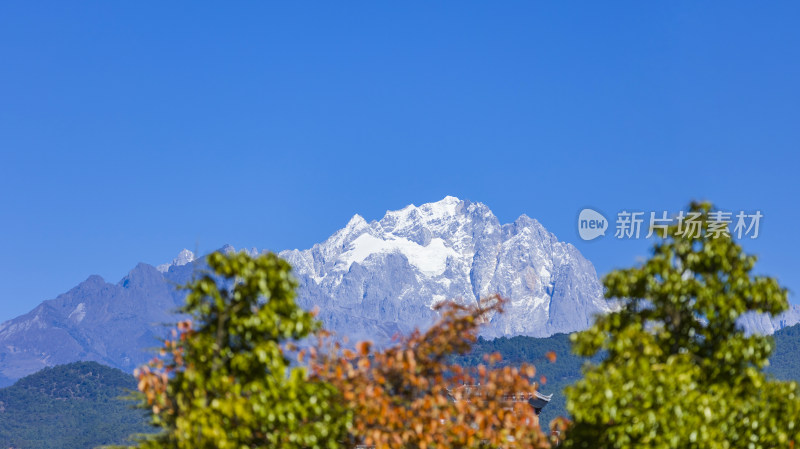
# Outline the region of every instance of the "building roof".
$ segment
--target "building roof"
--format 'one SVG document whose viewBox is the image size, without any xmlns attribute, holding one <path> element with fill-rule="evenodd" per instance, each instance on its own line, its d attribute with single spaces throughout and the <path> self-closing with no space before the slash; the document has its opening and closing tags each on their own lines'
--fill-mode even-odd
<svg viewBox="0 0 800 449">
<path fill-rule="evenodd" d="M 501 397 L 503 402 L 527 402 L 538 412 L 550 402 L 553 394 L 545 395 L 536 390 L 529 392 L 521 392 L 505 394 Z M 484 397 L 484 388 L 479 384 L 475 385 L 462 385 L 448 390 L 450 397 L 453 401 L 478 399 Z"/>
</svg>

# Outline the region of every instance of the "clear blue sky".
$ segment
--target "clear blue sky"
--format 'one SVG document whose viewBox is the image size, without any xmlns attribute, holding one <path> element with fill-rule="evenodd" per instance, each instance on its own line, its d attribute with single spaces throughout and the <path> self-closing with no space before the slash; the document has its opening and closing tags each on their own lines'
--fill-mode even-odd
<svg viewBox="0 0 800 449">
<path fill-rule="evenodd" d="M 576 228 L 577 213 L 588 205 L 612 215 L 622 209 L 677 211 L 693 198 L 711 199 L 724 209 L 762 210 L 761 237 L 744 246 L 761 257 L 757 271 L 775 275 L 792 290 L 800 289 L 798 146 L 800 139 L 800 2 L 702 2 L 402 2 L 399 7 L 380 2 L 222 2 L 8 2 L 0 3 L 0 221 L 3 260 L 0 272 L 0 321 L 23 313 L 96 273 L 115 283 L 140 261 L 156 264 L 168 261 L 182 248 L 210 250 L 225 244 L 274 249 L 307 248 L 343 226 L 354 212 L 375 220 L 387 210 L 437 200 L 448 194 L 488 204 L 504 223 L 524 213 L 537 219 L 561 239 L 574 243 L 603 273 L 646 256 L 647 241 L 579 241 Z"/>
</svg>

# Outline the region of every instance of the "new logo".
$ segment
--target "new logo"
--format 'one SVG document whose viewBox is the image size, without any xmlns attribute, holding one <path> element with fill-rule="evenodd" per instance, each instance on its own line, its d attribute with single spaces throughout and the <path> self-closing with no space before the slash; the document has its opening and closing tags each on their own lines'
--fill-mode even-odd
<svg viewBox="0 0 800 449">
<path fill-rule="evenodd" d="M 605 233 L 608 228 L 608 222 L 604 216 L 598 212 L 588 208 L 582 210 L 579 215 L 578 222 L 578 231 L 582 240 L 592 240 L 600 236 L 605 235 Z"/>
</svg>

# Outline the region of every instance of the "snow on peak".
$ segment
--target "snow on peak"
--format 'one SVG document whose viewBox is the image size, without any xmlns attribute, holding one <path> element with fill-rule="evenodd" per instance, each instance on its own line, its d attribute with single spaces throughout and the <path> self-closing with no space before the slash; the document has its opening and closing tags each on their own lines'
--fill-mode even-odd
<svg viewBox="0 0 800 449">
<path fill-rule="evenodd" d="M 195 259 L 195 254 L 187 249 L 183 249 L 173 261 L 172 264 L 178 266 L 182 266 L 187 264 L 191 262 Z"/>
<path fill-rule="evenodd" d="M 85 303 L 82 302 L 77 305 L 73 311 L 69 314 L 68 319 L 73 319 L 76 323 L 80 323 L 86 315 L 86 310 Z"/>
<path fill-rule="evenodd" d="M 456 197 L 448 196 L 437 202 L 425 203 L 417 207 L 413 203 L 397 211 L 387 211 L 386 216 L 407 216 L 416 212 L 426 216 L 432 216 L 443 217 L 453 215 L 457 212 L 457 207 L 462 201 Z"/>
<path fill-rule="evenodd" d="M 368 226 L 367 221 L 363 217 L 356 213 L 348 222 L 345 228 L 349 230 L 359 230 Z"/>
<path fill-rule="evenodd" d="M 336 269 L 347 271 L 354 262 L 361 263 L 373 254 L 399 253 L 406 257 L 409 263 L 426 276 L 439 276 L 445 271 L 448 257 L 459 257 L 459 253 L 453 248 L 446 236 L 438 235 L 457 215 L 463 202 L 456 197 L 448 196 L 439 201 L 416 206 L 412 204 L 396 211 L 388 211 L 380 221 L 368 223 L 359 215 L 354 215 L 345 228 L 337 232 L 327 241 L 325 246 L 333 250 L 330 254 L 336 261 Z"/>
<path fill-rule="evenodd" d="M 422 226 L 427 227 L 433 230 L 453 220 L 462 209 L 463 202 L 457 198 L 452 196 L 447 196 L 438 202 L 427 203 L 417 206 L 412 204 L 402 209 L 394 211 L 387 211 L 383 218 L 379 222 L 382 227 L 389 232 L 400 233 L 411 228 Z"/>
<path fill-rule="evenodd" d="M 452 196 L 446 196 L 445 198 L 437 202 L 423 204 L 418 209 L 428 216 L 433 217 L 446 217 L 455 215 L 458 211 L 458 207 L 461 203 L 461 200 Z"/>
<path fill-rule="evenodd" d="M 162 272 L 167 272 L 171 266 L 182 266 L 187 264 L 195 260 L 195 256 L 193 252 L 187 249 L 183 249 L 173 260 L 171 263 L 166 264 L 162 264 L 156 267 L 158 271 Z"/>
<path fill-rule="evenodd" d="M 452 248 L 448 248 L 442 238 L 434 238 L 425 246 L 407 239 L 388 236 L 384 239 L 379 238 L 365 232 L 354 240 L 347 251 L 341 255 L 340 259 L 344 264 L 345 272 L 354 262 L 361 263 L 369 256 L 378 253 L 391 253 L 395 252 L 404 255 L 410 264 L 416 267 L 423 273 L 430 276 L 439 276 L 446 270 L 447 257 L 457 257 L 458 255 Z"/>
</svg>

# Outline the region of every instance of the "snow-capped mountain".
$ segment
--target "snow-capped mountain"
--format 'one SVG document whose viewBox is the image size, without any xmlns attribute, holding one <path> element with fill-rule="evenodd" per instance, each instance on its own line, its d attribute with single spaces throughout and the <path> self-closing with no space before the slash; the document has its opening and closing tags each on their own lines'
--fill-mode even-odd
<svg viewBox="0 0 800 449">
<path fill-rule="evenodd" d="M 351 337 L 388 339 L 395 331 L 405 332 L 428 325 L 434 317 L 431 306 L 450 298 L 472 304 L 488 294 L 498 293 L 510 300 L 505 313 L 494 317 L 484 331 L 485 336 L 526 335 L 542 337 L 587 328 L 594 314 L 608 311 L 594 268 L 571 244 L 560 242 L 537 221 L 523 215 L 512 223 L 502 225 L 487 206 L 446 196 L 442 201 L 387 212 L 383 218 L 369 223 L 358 214 L 326 241 L 307 250 L 285 251 L 279 254 L 291 263 L 300 282 L 299 298 L 304 307 L 320 306 L 322 320 L 335 332 Z"/>
<path fill-rule="evenodd" d="M 494 316 L 482 332 L 487 337 L 525 335 L 541 337 L 588 328 L 594 315 L 610 311 L 593 266 L 571 245 L 559 241 L 537 221 L 523 215 L 512 223 L 502 225 L 487 206 L 446 196 L 442 201 L 387 212 L 380 220 L 369 222 L 357 215 L 325 241 L 305 250 L 291 250 L 278 253 L 292 264 L 299 283 L 298 302 L 306 308 L 318 307 L 325 326 L 351 341 L 367 339 L 386 344 L 394 334 L 429 325 L 435 317 L 431 306 L 450 298 L 469 304 L 495 292 L 510 300 L 504 314 Z M 157 267 L 140 263 L 115 285 L 93 275 L 69 291 L 34 308 L 31 312 L 0 324 L 0 386 L 47 366 L 81 360 L 97 361 L 129 371 L 151 358 L 159 337 L 165 336 L 168 328 L 160 324 L 178 321 L 174 311 L 182 304 L 185 292 L 175 288 L 190 281 L 193 275 L 204 268 L 203 258 L 196 259 L 191 251 L 183 250 L 172 262 Z M 796 307 L 775 319 L 758 315 L 747 317 L 741 322 L 748 330 L 767 334 L 800 321 L 800 308 Z M 246 251 L 257 255 L 257 248 Z M 220 250 L 233 251 L 228 245 Z"/>
</svg>

